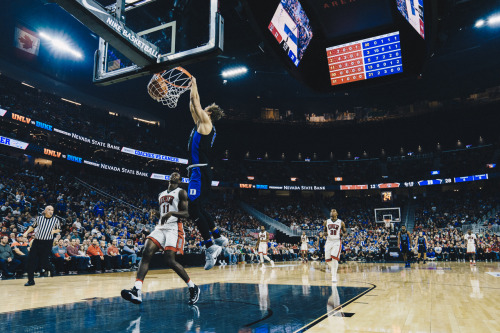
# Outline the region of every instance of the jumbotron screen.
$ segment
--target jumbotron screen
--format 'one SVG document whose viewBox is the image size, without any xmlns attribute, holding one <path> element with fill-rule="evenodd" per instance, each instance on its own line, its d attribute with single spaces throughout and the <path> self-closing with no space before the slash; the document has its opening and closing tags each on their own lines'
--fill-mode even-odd
<svg viewBox="0 0 500 333">
<path fill-rule="evenodd" d="M 424 0 L 396 0 L 397 6 L 398 9 L 405 18 L 421 36 L 425 39 L 424 28 Z"/>
<path fill-rule="evenodd" d="M 298 0 L 281 0 L 281 1 L 268 27 L 270 31 L 295 65 L 298 66 L 313 36 L 312 30 L 309 24 L 309 20 Z"/>
<path fill-rule="evenodd" d="M 398 74 L 403 72 L 399 31 L 386 34 L 345 44 L 330 47 L 326 49 L 327 53 L 331 84 L 333 86 L 374 78 L 389 75 Z"/>
</svg>

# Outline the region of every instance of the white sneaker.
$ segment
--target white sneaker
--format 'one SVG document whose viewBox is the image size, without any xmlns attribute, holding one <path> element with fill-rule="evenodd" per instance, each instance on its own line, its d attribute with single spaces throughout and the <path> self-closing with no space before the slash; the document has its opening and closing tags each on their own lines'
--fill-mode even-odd
<svg viewBox="0 0 500 333">
<path fill-rule="evenodd" d="M 205 250 L 206 262 L 205 266 L 204 267 L 205 270 L 210 270 L 215 265 L 217 257 L 218 257 L 221 252 L 222 248 L 219 246 L 214 244 L 207 249 Z"/>
<path fill-rule="evenodd" d="M 272 267 L 274 267 L 275 266 L 274 261 L 271 260 L 270 262 Z"/>
<path fill-rule="evenodd" d="M 126 300 L 135 304 L 141 304 L 142 302 L 142 292 L 134 286 L 131 290 L 122 290 L 121 293 L 122 298 L 123 298 Z"/>
<path fill-rule="evenodd" d="M 221 235 L 219 238 L 213 240 L 213 242 L 214 244 L 219 246 L 224 247 L 228 245 L 228 239 L 225 237 Z"/>
</svg>

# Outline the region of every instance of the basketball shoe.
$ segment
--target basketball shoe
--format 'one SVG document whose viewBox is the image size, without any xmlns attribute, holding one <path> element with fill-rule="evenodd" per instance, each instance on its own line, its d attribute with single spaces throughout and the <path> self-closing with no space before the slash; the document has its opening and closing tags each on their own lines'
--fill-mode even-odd
<svg viewBox="0 0 500 333">
<path fill-rule="evenodd" d="M 122 290 L 121 293 L 122 298 L 123 298 L 126 300 L 135 304 L 141 304 L 142 302 L 142 292 L 134 286 L 131 290 Z"/>
<path fill-rule="evenodd" d="M 200 289 L 196 284 L 194 287 L 190 288 L 189 289 L 190 298 L 189 303 L 190 305 L 194 305 L 199 299 L 200 293 Z"/>
<path fill-rule="evenodd" d="M 215 265 L 217 257 L 218 257 L 221 252 L 222 248 L 219 246 L 214 244 L 207 249 L 205 250 L 206 262 L 205 266 L 204 267 L 205 270 L 210 270 Z"/>
</svg>

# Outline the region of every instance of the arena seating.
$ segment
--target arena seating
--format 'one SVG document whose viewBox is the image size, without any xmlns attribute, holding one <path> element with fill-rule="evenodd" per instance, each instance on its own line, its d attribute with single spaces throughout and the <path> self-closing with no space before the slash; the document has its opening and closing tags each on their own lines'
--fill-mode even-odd
<svg viewBox="0 0 500 333">
<path fill-rule="evenodd" d="M 103 270 L 135 269 L 147 236 L 154 228 L 155 220 L 151 215 L 151 209 L 157 209 L 156 196 L 167 183 L 155 183 L 124 176 L 108 177 L 99 170 L 81 168 L 74 169 L 63 163 L 55 163 L 49 168 L 35 165 L 25 156 L 12 157 L 2 149 L 0 177 L 0 208 L 1 236 L 6 235 L 11 243 L 18 242 L 23 251 L 26 240 L 17 237 L 30 225 L 46 204 L 53 204 L 64 225 L 60 237 L 65 248 L 72 239 L 80 240 L 81 257 L 85 257 L 93 238 L 103 241 L 103 252 L 116 240 L 121 260 L 108 260 Z M 214 162 L 214 179 L 233 183 L 260 184 L 322 185 L 336 183 L 338 177 L 343 178 L 338 184 L 361 184 L 430 178 L 430 170 L 439 169 L 443 178 L 488 172 L 487 164 L 496 163 L 500 155 L 498 145 L 483 143 L 473 147 L 454 146 L 430 152 L 371 158 L 366 156 L 343 159 L 314 158 L 310 161 L 272 158 L 254 159 L 226 155 Z M 255 244 L 258 221 L 241 210 L 236 202 L 236 198 L 248 203 L 270 217 L 296 230 L 321 231 L 330 208 L 335 207 L 351 232 L 342 240 L 346 260 L 388 260 L 388 231 L 374 222 L 373 209 L 381 205 L 379 193 L 348 196 L 338 191 L 333 197 L 303 196 L 298 192 L 291 196 L 258 195 L 254 192 L 222 191 L 215 192 L 214 205 L 208 209 L 231 242 L 223 256 L 223 263 L 232 264 L 243 261 L 255 261 Z M 57 96 L 26 87 L 4 76 L 0 76 L 0 108 L 58 126 L 90 138 L 120 146 L 127 146 L 172 156 L 186 157 L 185 137 L 179 134 L 166 137 L 162 128 L 115 116 L 89 106 L 70 107 Z M 496 211 L 485 218 L 486 214 L 493 211 L 500 200 L 494 184 L 489 186 L 473 185 L 446 191 L 430 190 L 414 195 L 407 193 L 401 194 L 394 205 L 403 207 L 410 203 L 415 211 L 414 239 L 418 231 L 424 231 L 429 239 L 429 255 L 437 246 L 443 249 L 435 256 L 439 260 L 463 260 L 463 228 L 479 221 L 484 224 L 479 235 L 478 260 L 498 260 L 500 238 L 493 233 L 500 223 L 500 214 Z M 95 147 L 70 138 L 66 138 L 7 119 L 0 121 L 0 134 L 35 143 L 60 151 L 75 152 L 87 158 L 112 161 L 114 165 L 167 174 L 180 168 L 177 164 L 155 161 Z M 184 221 L 186 236 L 185 254 L 200 254 L 203 250 L 200 245 L 201 236 L 190 219 Z M 297 244 L 278 244 L 272 241 L 270 253 L 275 260 L 295 260 L 298 250 Z M 77 265 L 64 265 L 54 258 L 60 272 L 95 270 L 87 260 L 79 260 Z M 315 240 L 311 239 L 311 257 L 316 250 Z M 19 265 L 19 273 L 23 273 L 23 265 Z M 133 241 L 129 246 L 120 242 Z M 124 251 L 126 245 L 132 253 Z"/>
<path fill-rule="evenodd" d="M 499 144 L 485 143 L 482 138 L 478 144 L 466 147 L 461 143 L 442 145 L 437 149 L 426 147 L 426 151 L 402 151 L 398 154 L 379 154 L 370 156 L 354 152 L 346 157 L 327 155 L 323 156 L 304 152 L 299 160 L 296 155 L 283 158 L 279 155 L 260 158 L 234 154 L 218 144 L 214 164 L 214 178 L 220 181 L 255 184 L 301 185 L 352 184 L 415 181 L 429 179 L 431 171 L 439 170 L 441 177 L 456 177 L 489 172 L 488 164 L 497 163 L 500 156 Z M 155 125 L 150 125 L 122 116 L 115 116 L 104 110 L 84 105 L 78 106 L 69 105 L 57 96 L 24 86 L 19 82 L 2 75 L 0 79 L 0 108 L 43 122 L 54 125 L 65 131 L 121 147 L 124 146 L 164 155 L 187 158 L 185 147 L 188 135 L 175 126 L 168 126 L 169 136 L 163 135 L 166 129 Z M 178 165 L 164 161 L 150 160 L 108 149 L 101 149 L 72 138 L 43 130 L 12 119 L 2 118 L 0 122 L 0 134 L 9 137 L 34 143 L 47 148 L 122 167 L 166 174 L 180 168 Z"/>
</svg>

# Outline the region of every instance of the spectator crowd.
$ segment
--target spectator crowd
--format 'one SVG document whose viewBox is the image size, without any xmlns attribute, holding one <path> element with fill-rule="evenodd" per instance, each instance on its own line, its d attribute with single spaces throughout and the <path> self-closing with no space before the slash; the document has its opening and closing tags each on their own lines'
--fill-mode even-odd
<svg viewBox="0 0 500 333">
<path fill-rule="evenodd" d="M 50 168 L 34 166 L 4 157 L 0 162 L 0 266 L 4 278 L 9 278 L 15 273 L 21 276 L 25 273 L 32 235 L 26 238 L 23 233 L 42 209 L 49 204 L 53 205 L 62 223 L 62 230 L 54 239 L 51 260 L 55 274 L 75 274 L 89 272 L 106 272 L 136 269 L 147 237 L 157 224 L 152 210 L 157 209 L 156 196 L 167 183 L 140 183 L 130 178 L 113 178 L 97 174 L 78 175 L 87 180 L 79 179 L 72 173 L 57 166 Z M 318 232 L 322 231 L 326 207 L 336 207 L 350 232 L 343 237 L 343 259 L 348 260 L 376 261 L 390 260 L 389 232 L 381 225 L 373 222 L 373 208 L 379 205 L 379 197 L 335 197 L 318 200 L 313 197 L 280 197 L 269 195 L 243 199 L 272 218 L 298 230 L 308 230 Z M 415 201 L 415 223 L 412 238 L 416 240 L 416 232 L 424 231 L 428 240 L 428 257 L 440 260 L 464 260 L 465 243 L 462 230 L 471 222 L 491 211 L 499 201 L 493 188 L 443 193 L 431 193 Z M 220 259 L 222 265 L 258 261 L 255 245 L 259 221 L 241 210 L 234 199 L 232 192 L 216 191 L 214 205 L 208 208 L 218 225 L 230 240 L 230 244 L 224 251 Z M 478 260 L 498 260 L 500 239 L 494 233 L 499 223 L 499 216 L 498 212 L 489 216 L 478 235 Z M 269 248 L 269 255 L 274 261 L 295 260 L 299 251 L 298 244 L 288 243 L 278 243 L 272 238 Z M 202 254 L 201 236 L 191 219 L 183 220 L 186 238 L 185 254 Z M 310 237 L 309 253 L 312 259 L 322 258 L 315 237 Z"/>
</svg>

